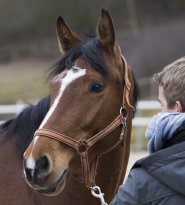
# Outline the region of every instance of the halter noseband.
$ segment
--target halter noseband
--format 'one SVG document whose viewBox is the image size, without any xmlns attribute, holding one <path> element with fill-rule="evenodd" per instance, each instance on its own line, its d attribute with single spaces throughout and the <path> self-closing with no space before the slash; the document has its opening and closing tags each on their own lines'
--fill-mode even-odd
<svg viewBox="0 0 185 205">
<path fill-rule="evenodd" d="M 54 131 L 49 129 L 44 129 L 44 128 L 36 130 L 34 136 L 41 136 L 51 138 L 63 143 L 76 150 L 79 155 L 80 155 L 82 168 L 82 173 L 85 185 L 88 189 L 92 189 L 95 185 L 95 178 L 98 161 L 99 157 L 108 152 L 112 150 L 121 142 L 123 142 L 124 137 L 126 128 L 127 126 L 127 119 L 128 109 L 130 108 L 134 109 L 129 100 L 129 94 L 131 89 L 131 84 L 129 78 L 129 73 L 131 72 L 124 57 L 122 56 L 121 56 L 123 62 L 125 66 L 125 74 L 124 78 L 125 82 L 125 85 L 123 89 L 123 98 L 122 105 L 120 109 L 120 113 L 106 128 L 102 130 L 98 133 L 90 138 L 86 140 L 87 139 L 76 140 L 65 135 Z M 94 145 L 118 127 L 120 125 L 122 125 L 122 128 L 120 136 L 118 140 L 115 145 L 105 152 L 98 156 L 96 158 L 92 163 L 91 170 L 90 168 L 88 158 L 88 150 Z"/>
</svg>

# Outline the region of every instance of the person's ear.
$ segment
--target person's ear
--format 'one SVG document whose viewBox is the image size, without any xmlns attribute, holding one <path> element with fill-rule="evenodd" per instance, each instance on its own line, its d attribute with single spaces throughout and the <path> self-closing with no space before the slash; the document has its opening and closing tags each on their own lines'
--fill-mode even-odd
<svg viewBox="0 0 185 205">
<path fill-rule="evenodd" d="M 178 112 L 183 112 L 183 107 L 180 101 L 176 101 L 175 104 L 175 111 Z"/>
</svg>

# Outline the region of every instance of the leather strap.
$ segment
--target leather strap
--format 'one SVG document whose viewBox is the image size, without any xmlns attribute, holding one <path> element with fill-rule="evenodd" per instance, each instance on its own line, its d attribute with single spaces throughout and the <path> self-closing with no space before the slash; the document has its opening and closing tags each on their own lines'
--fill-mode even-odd
<svg viewBox="0 0 185 205">
<path fill-rule="evenodd" d="M 80 142 L 76 140 L 65 135 L 59 133 L 55 131 L 47 129 L 39 129 L 35 132 L 34 136 L 38 136 L 39 134 L 39 136 L 48 137 L 64 143 L 72 147 L 78 151 L 79 143 Z"/>
<path fill-rule="evenodd" d="M 125 66 L 125 76 L 124 74 L 125 85 L 123 91 L 123 102 L 122 104 L 123 106 L 132 108 L 134 110 L 136 109 L 131 105 L 130 101 L 130 97 L 129 94 L 131 90 L 132 88 L 133 90 L 133 85 L 131 84 L 129 76 L 131 76 L 131 69 L 128 65 L 126 61 L 126 60 L 122 54 L 121 56 L 122 60 Z"/>
<path fill-rule="evenodd" d="M 89 164 L 88 158 L 88 154 L 86 150 L 85 152 L 83 152 L 80 154 L 81 158 L 82 170 L 82 174 L 84 177 L 84 182 L 86 186 L 86 187 L 90 188 L 93 184 L 93 179 L 91 178 Z"/>
</svg>

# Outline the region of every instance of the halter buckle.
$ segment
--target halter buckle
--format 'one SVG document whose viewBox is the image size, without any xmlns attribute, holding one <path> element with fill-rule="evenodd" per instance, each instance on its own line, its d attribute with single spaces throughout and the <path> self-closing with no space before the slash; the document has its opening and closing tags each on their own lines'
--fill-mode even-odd
<svg viewBox="0 0 185 205">
<path fill-rule="evenodd" d="M 120 140 L 124 140 L 123 139 L 125 133 L 125 129 L 127 120 L 128 113 L 126 108 L 122 107 L 120 109 L 120 115 L 122 115 L 122 120 L 121 125 L 122 127 L 120 135 Z"/>
</svg>

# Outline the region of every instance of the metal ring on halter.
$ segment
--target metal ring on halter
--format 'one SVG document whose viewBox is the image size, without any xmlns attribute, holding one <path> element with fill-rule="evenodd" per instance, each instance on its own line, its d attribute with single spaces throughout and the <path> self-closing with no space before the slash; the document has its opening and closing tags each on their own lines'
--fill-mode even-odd
<svg viewBox="0 0 185 205">
<path fill-rule="evenodd" d="M 86 151 L 87 151 L 88 147 L 88 146 L 85 140 L 84 139 L 80 139 L 79 142 L 79 146 L 77 151 L 79 155 L 80 154 Z"/>
<path fill-rule="evenodd" d="M 125 125 L 127 118 L 128 114 L 127 109 L 122 106 L 120 109 L 120 115 L 122 115 L 123 119 L 122 124 Z"/>
<path fill-rule="evenodd" d="M 127 109 L 122 106 L 121 106 L 120 110 L 120 114 L 123 114 L 121 115 L 125 114 L 126 117 L 127 115 Z"/>
<path fill-rule="evenodd" d="M 120 115 L 122 115 L 122 123 L 121 121 L 122 127 L 120 135 L 120 140 L 123 140 L 124 137 L 126 124 L 127 120 L 127 116 L 128 114 L 127 109 L 126 109 L 122 106 L 120 109 Z"/>
</svg>

